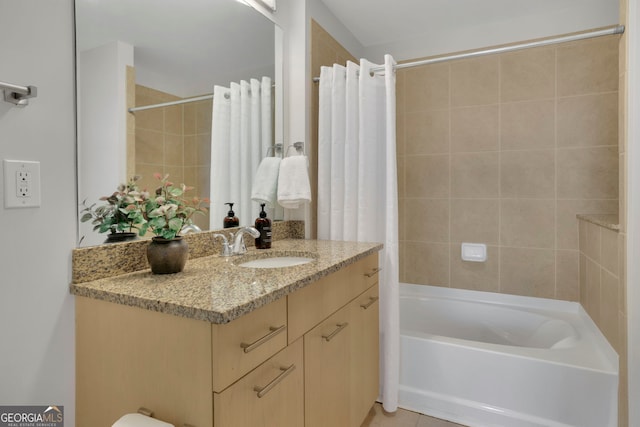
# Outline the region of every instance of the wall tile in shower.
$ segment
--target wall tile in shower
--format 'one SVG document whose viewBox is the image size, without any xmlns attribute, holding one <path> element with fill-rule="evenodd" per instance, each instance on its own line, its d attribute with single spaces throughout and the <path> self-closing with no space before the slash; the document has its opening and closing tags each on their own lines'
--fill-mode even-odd
<svg viewBox="0 0 640 427">
<path fill-rule="evenodd" d="M 451 152 L 457 152 L 495 151 L 499 149 L 499 110 L 498 105 L 457 108 L 451 109 Z"/>
<path fill-rule="evenodd" d="M 555 251 L 551 249 L 519 248 L 515 248 L 502 246 L 500 249 L 500 292 L 519 295 L 531 296 L 549 298 L 553 298 L 555 293 Z"/>
<path fill-rule="evenodd" d="M 506 198 L 544 198 L 551 199 L 555 198 L 555 151 L 551 149 L 543 150 L 502 151 L 500 155 L 501 197 Z"/>
<path fill-rule="evenodd" d="M 555 49 L 548 47 L 521 50 L 517 52 L 500 55 L 500 77 L 501 101 L 505 102 L 552 98 L 555 94 Z"/>
<path fill-rule="evenodd" d="M 475 262 L 463 261 L 461 258 L 461 248 L 460 244 L 451 244 L 451 268 L 450 287 L 464 289 L 493 292 L 499 292 L 499 248 L 496 246 L 487 246 L 487 262 Z"/>
<path fill-rule="evenodd" d="M 432 110 L 404 114 L 406 133 L 405 134 L 405 152 L 408 155 L 423 154 L 434 154 L 449 153 L 450 141 L 450 135 L 449 110 Z"/>
<path fill-rule="evenodd" d="M 451 159 L 451 196 L 454 198 L 497 198 L 499 195 L 499 157 L 498 152 L 480 152 L 476 153 L 466 153 L 452 154 Z"/>
<path fill-rule="evenodd" d="M 540 100 L 500 104 L 500 124 L 501 150 L 507 150 L 555 148 L 555 100 Z"/>
<path fill-rule="evenodd" d="M 616 92 L 608 93 L 584 95 L 558 99 L 557 109 L 558 119 L 558 147 L 599 146 L 618 146 L 618 96 Z"/>
<path fill-rule="evenodd" d="M 450 231 L 450 211 L 448 199 L 416 199 L 413 198 L 405 200 L 405 211 L 404 215 L 405 227 L 404 229 L 408 239 L 418 241 L 448 243 L 450 240 L 449 229 Z"/>
<path fill-rule="evenodd" d="M 405 187 L 406 197 L 436 198 L 449 196 L 449 154 L 445 155 L 436 155 L 408 156 L 405 160 L 406 178 Z"/>
<path fill-rule="evenodd" d="M 567 199 L 617 199 L 618 189 L 618 151 L 616 146 L 610 147 L 578 148 L 558 149 L 556 158 L 557 166 L 557 197 Z"/>
<path fill-rule="evenodd" d="M 580 280 L 579 276 L 580 262 L 580 252 L 576 250 L 556 250 L 556 283 L 555 298 L 570 301 L 579 301 L 580 297 Z"/>
<path fill-rule="evenodd" d="M 558 92 L 558 96 L 563 96 L 597 92 L 617 91 L 618 78 L 618 47 L 619 36 L 608 36 L 577 43 L 571 43 L 557 48 Z"/>
<path fill-rule="evenodd" d="M 495 56 L 487 56 L 479 58 L 455 61 L 451 61 L 451 106 L 454 107 L 493 104 L 498 103 L 499 83 L 498 77 L 499 59 Z"/>
<path fill-rule="evenodd" d="M 553 249 L 555 242 L 555 217 L 554 213 L 555 201 L 550 199 L 502 199 L 500 209 L 500 240 L 501 246 L 520 247 L 548 248 Z"/>
<path fill-rule="evenodd" d="M 423 67 L 413 68 L 407 69 L 405 76 L 405 113 L 420 111 L 449 108 L 449 88 L 450 84 L 449 77 L 449 64 L 436 64 Z"/>
<path fill-rule="evenodd" d="M 464 242 L 480 242 L 489 245 L 497 245 L 499 233 L 499 213 L 500 203 L 499 199 L 451 199 L 451 242 L 458 244 Z"/>
</svg>

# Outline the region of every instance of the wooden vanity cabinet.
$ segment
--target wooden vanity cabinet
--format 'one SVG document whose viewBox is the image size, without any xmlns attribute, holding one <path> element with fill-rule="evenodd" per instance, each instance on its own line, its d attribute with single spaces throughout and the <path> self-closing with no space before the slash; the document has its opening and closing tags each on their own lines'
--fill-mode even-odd
<svg viewBox="0 0 640 427">
<path fill-rule="evenodd" d="M 377 398 L 379 387 L 379 356 L 378 263 L 376 253 L 290 295 L 288 305 L 290 328 L 290 339 L 296 339 L 304 330 L 305 370 L 305 427 L 346 426 L 359 427 Z"/>
<path fill-rule="evenodd" d="M 227 324 L 220 325 L 161 313 L 85 297 L 76 297 L 76 418 L 78 427 L 110 427 L 119 417 L 143 407 L 153 411 L 153 416 L 179 427 L 187 425 L 195 427 L 241 427 L 360 426 L 378 395 L 378 347 L 377 254 L 373 254 L 287 296 L 255 310 Z"/>
</svg>

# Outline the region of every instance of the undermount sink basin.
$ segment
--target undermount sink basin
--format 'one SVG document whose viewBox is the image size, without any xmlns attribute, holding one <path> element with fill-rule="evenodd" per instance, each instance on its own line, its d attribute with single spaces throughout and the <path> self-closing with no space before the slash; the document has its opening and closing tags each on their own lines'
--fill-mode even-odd
<svg viewBox="0 0 640 427">
<path fill-rule="evenodd" d="M 296 266 L 305 264 L 314 261 L 314 258 L 298 256 L 275 256 L 273 257 L 255 259 L 238 264 L 239 267 L 254 268 L 279 268 Z"/>
</svg>

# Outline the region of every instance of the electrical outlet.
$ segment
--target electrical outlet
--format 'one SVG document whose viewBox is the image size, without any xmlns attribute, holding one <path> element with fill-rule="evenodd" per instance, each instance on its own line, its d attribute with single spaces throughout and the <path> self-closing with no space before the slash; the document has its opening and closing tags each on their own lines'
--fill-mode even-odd
<svg viewBox="0 0 640 427">
<path fill-rule="evenodd" d="M 40 162 L 8 160 L 4 159 L 4 190 L 5 208 L 15 208 L 40 207 Z"/>
</svg>

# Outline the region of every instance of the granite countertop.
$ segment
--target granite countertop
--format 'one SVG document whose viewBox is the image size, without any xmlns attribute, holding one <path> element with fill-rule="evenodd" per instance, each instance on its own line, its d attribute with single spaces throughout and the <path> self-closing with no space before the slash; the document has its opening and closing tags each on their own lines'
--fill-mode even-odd
<svg viewBox="0 0 640 427">
<path fill-rule="evenodd" d="M 245 255 L 231 257 L 209 256 L 189 260 L 182 274 L 156 275 L 146 270 L 70 285 L 70 290 L 73 294 L 141 308 L 220 324 L 228 322 L 282 297 L 346 266 L 380 250 L 383 244 L 369 243 L 291 239 L 274 242 L 272 248 L 267 250 L 250 249 Z M 261 269 L 238 267 L 239 263 L 252 259 L 269 257 L 276 254 L 290 256 L 306 256 L 318 259 L 309 263 L 297 266 L 271 269 Z"/>
</svg>

